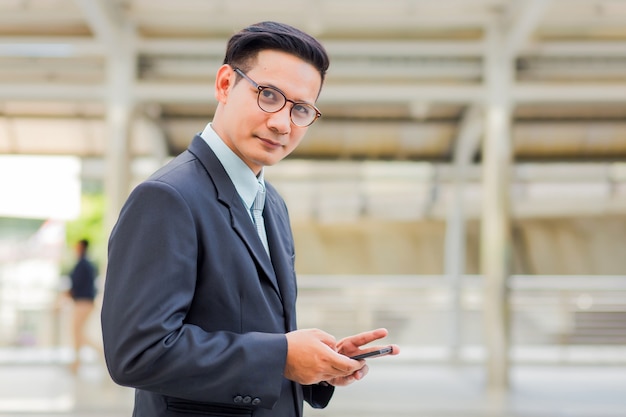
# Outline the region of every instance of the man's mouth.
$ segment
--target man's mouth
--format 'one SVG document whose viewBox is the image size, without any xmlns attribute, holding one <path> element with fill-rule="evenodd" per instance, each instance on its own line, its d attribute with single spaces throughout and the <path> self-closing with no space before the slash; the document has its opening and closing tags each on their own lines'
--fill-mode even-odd
<svg viewBox="0 0 626 417">
<path fill-rule="evenodd" d="M 259 139 L 265 144 L 272 147 L 279 147 L 283 146 L 280 141 L 273 140 L 268 138 L 257 136 L 258 140 Z"/>
</svg>

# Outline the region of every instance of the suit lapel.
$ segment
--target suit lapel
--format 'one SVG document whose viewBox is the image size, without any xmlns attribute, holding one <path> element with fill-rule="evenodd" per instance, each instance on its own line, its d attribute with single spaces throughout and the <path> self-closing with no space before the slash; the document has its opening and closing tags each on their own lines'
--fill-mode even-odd
<svg viewBox="0 0 626 417">
<path fill-rule="evenodd" d="M 255 259 L 256 263 L 260 266 L 265 275 L 272 283 L 277 293 L 280 295 L 279 287 L 276 276 L 269 257 L 265 250 L 243 203 L 239 199 L 231 205 L 231 223 L 233 228 L 240 236 L 245 243 Z M 240 205 L 240 209 L 236 208 Z"/>
<path fill-rule="evenodd" d="M 295 308 L 296 296 L 296 287 L 294 265 L 293 239 L 286 210 L 283 207 L 283 203 L 272 186 L 266 183 L 267 193 L 264 217 L 268 238 L 268 242 L 272 256 L 272 262 L 280 292 L 282 296 L 285 313 L 286 326 L 288 330 L 295 330 L 296 326 Z"/>
<path fill-rule="evenodd" d="M 240 237 L 247 247 L 259 267 L 259 275 L 268 279 L 279 296 L 280 292 L 276 276 L 269 257 L 266 252 L 253 224 L 246 208 L 235 188 L 231 180 L 216 155 L 200 136 L 196 136 L 193 140 L 189 147 L 189 151 L 195 155 L 201 162 L 208 174 L 211 178 L 217 191 L 217 197 L 220 202 L 228 207 L 230 213 L 231 225 L 234 230 Z"/>
</svg>

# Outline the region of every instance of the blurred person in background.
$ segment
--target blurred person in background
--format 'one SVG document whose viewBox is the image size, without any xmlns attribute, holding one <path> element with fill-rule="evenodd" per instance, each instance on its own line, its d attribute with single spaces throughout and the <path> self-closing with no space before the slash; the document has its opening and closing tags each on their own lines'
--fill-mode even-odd
<svg viewBox="0 0 626 417">
<path fill-rule="evenodd" d="M 96 295 L 96 269 L 93 263 L 89 259 L 87 255 L 89 244 L 88 239 L 82 239 L 77 242 L 75 246 L 77 261 L 70 274 L 70 288 L 67 293 L 73 301 L 73 336 L 74 360 L 71 365 L 71 369 L 73 373 L 77 372 L 80 366 L 80 352 L 82 347 L 86 345 L 95 347 L 94 343 L 90 341 L 86 333 L 87 323 L 90 316 L 94 308 L 94 302 Z"/>
<path fill-rule="evenodd" d="M 180 416 L 184 415 L 276 417 L 302 417 L 304 400 L 316 409 L 326 407 L 336 387 L 347 385 L 364 378 L 368 371 L 367 361 L 348 358 L 380 346 L 362 347 L 387 336 L 386 329 L 376 329 L 338 340 L 320 329 L 296 329 L 296 282 L 294 244 L 286 204 L 274 187 L 264 180 L 264 166 L 276 164 L 296 148 L 311 125 L 321 114 L 315 106 L 330 61 L 320 42 L 291 26 L 274 22 L 262 22 L 243 29 L 229 40 L 223 65 L 217 70 L 214 93 L 218 103 L 214 118 L 192 141 L 188 149 L 132 191 L 109 238 L 109 254 L 101 319 L 106 363 L 114 382 L 136 388 L 134 417 Z M 392 345 L 392 355 L 400 352 L 398 346 Z"/>
</svg>

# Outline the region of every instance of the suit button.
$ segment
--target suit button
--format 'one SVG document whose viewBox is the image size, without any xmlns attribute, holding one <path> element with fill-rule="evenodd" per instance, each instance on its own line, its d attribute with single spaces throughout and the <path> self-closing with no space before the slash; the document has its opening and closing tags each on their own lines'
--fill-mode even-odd
<svg viewBox="0 0 626 417">
<path fill-rule="evenodd" d="M 255 406 L 260 405 L 261 401 L 261 399 L 259 398 L 255 398 L 253 399 L 251 404 Z"/>
<path fill-rule="evenodd" d="M 247 396 L 243 397 L 243 403 L 246 404 L 247 404 L 251 403 L 252 399 L 250 396 Z"/>
<path fill-rule="evenodd" d="M 234 397 L 233 400 L 234 403 L 241 403 L 243 401 L 243 397 L 240 395 L 238 395 Z"/>
</svg>

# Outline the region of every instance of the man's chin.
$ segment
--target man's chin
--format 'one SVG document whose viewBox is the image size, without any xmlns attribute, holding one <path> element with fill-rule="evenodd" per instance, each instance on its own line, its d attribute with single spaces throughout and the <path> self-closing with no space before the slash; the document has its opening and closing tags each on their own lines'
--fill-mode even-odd
<svg viewBox="0 0 626 417">
<path fill-rule="evenodd" d="M 275 152 L 270 153 L 266 152 L 265 155 L 264 154 L 262 158 L 259 158 L 258 163 L 263 166 L 272 166 L 276 164 L 285 158 L 288 154 L 286 154 Z"/>
</svg>

